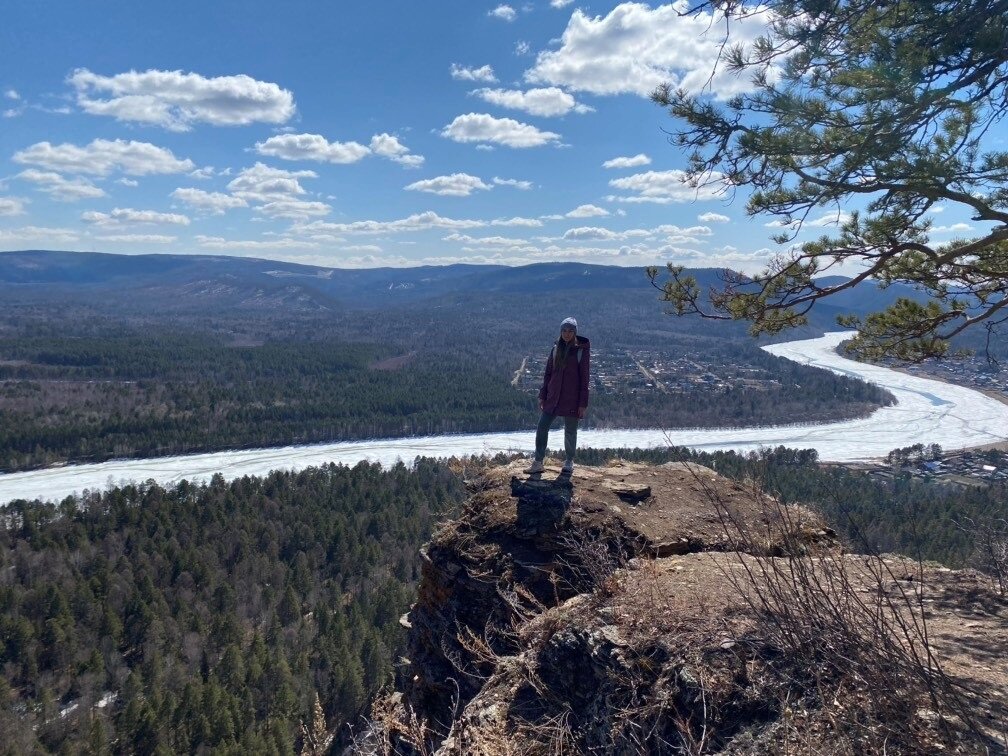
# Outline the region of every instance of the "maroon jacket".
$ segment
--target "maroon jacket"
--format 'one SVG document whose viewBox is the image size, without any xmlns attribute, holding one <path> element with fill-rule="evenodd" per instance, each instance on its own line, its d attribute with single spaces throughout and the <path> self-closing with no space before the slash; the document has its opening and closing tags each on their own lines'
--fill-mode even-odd
<svg viewBox="0 0 1008 756">
<path fill-rule="evenodd" d="M 543 383 L 538 397 L 543 404 L 543 411 L 548 414 L 569 417 L 577 417 L 579 408 L 586 408 L 589 400 L 589 374 L 590 344 L 589 339 L 576 335 L 577 347 L 569 353 L 563 368 L 558 370 L 554 369 L 555 344 L 547 359 Z"/>
</svg>

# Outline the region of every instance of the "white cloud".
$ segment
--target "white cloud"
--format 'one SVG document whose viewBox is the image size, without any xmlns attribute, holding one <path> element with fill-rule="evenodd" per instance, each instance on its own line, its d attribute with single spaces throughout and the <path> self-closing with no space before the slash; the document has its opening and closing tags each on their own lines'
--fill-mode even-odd
<svg viewBox="0 0 1008 756">
<path fill-rule="evenodd" d="M 170 244 L 177 240 L 177 236 L 152 234 L 112 234 L 110 235 L 101 235 L 94 237 L 102 241 L 139 244 Z"/>
<path fill-rule="evenodd" d="M 928 208 L 927 212 L 933 214 L 939 214 L 945 211 L 945 205 L 933 205 Z"/>
<path fill-rule="evenodd" d="M 371 151 L 368 147 L 356 142 L 330 142 L 323 136 L 316 134 L 283 134 L 271 137 L 264 142 L 256 142 L 255 149 L 259 154 L 281 158 L 287 160 L 308 160 L 341 164 L 355 163 L 369 155 Z"/>
<path fill-rule="evenodd" d="M 195 188 L 177 188 L 169 196 L 199 211 L 219 216 L 229 209 L 248 206 L 246 200 L 236 196 L 218 192 L 209 192 Z"/>
<path fill-rule="evenodd" d="M 814 227 L 837 226 L 848 221 L 851 217 L 849 213 L 840 211 L 842 212 L 835 212 L 827 213 L 818 218 L 807 222 L 803 225 L 810 227 Z"/>
<path fill-rule="evenodd" d="M 130 208 L 120 208 L 116 207 L 109 214 L 96 211 L 87 211 L 80 216 L 84 222 L 103 227 L 139 224 L 161 224 L 189 226 L 190 220 L 186 215 L 171 213 L 166 213 L 150 210 L 138 210 Z"/>
<path fill-rule="evenodd" d="M 706 212 L 697 216 L 698 220 L 705 223 L 721 223 L 730 222 L 730 218 L 725 215 L 713 212 Z"/>
<path fill-rule="evenodd" d="M 8 217 L 24 214 L 24 205 L 25 201 L 16 197 L 0 197 L 0 217 Z"/>
<path fill-rule="evenodd" d="M 78 174 L 105 176 L 116 170 L 131 175 L 169 174 L 190 171 L 195 167 L 190 159 L 180 160 L 169 150 L 149 143 L 136 141 L 96 139 L 84 147 L 67 143 L 54 145 L 47 141 L 36 143 L 14 154 L 13 160 L 18 163 L 36 165 L 55 171 Z"/>
<path fill-rule="evenodd" d="M 293 94 L 274 83 L 259 81 L 246 75 L 223 76 L 208 78 L 195 73 L 153 70 L 143 72 L 131 71 L 113 76 L 102 76 L 85 69 L 78 69 L 67 80 L 77 91 L 77 103 L 88 114 L 113 116 L 118 120 L 153 124 L 175 131 L 187 131 L 195 123 L 201 122 L 219 126 L 244 125 L 254 123 L 284 123 L 295 114 Z"/>
<path fill-rule="evenodd" d="M 21 99 L 19 93 L 15 90 L 11 88 L 4 91 L 4 97 L 11 100 L 17 101 Z"/>
<path fill-rule="evenodd" d="M 510 22 L 514 20 L 517 14 L 515 10 L 510 5 L 502 4 L 487 13 L 489 16 Z"/>
<path fill-rule="evenodd" d="M 578 227 L 567 230 L 563 235 L 564 240 L 610 240 L 620 238 L 619 234 L 608 229 L 600 227 Z"/>
<path fill-rule="evenodd" d="M 465 197 L 478 190 L 491 190 L 493 185 L 488 185 L 479 178 L 465 173 L 455 173 L 450 175 L 439 176 L 431 179 L 420 180 L 403 187 L 407 190 L 425 192 L 445 196 Z"/>
<path fill-rule="evenodd" d="M 588 106 L 577 103 L 573 96 L 556 87 L 535 88 L 524 91 L 495 88 L 482 88 L 470 92 L 487 102 L 502 107 L 520 110 L 533 115 L 548 117 L 561 116 L 573 111 L 582 113 L 594 110 Z"/>
<path fill-rule="evenodd" d="M 250 202 L 267 202 L 294 197 L 306 194 L 306 190 L 300 185 L 300 178 L 317 178 L 317 174 L 312 170 L 289 171 L 270 167 L 258 162 L 253 166 L 242 170 L 227 186 L 232 194 Z"/>
<path fill-rule="evenodd" d="M 469 68 L 453 63 L 450 68 L 450 73 L 453 79 L 467 81 L 478 81 L 490 83 L 495 83 L 497 79 L 491 66 L 487 65 L 477 68 Z"/>
<path fill-rule="evenodd" d="M 531 45 L 527 41 L 521 40 L 515 43 L 515 47 L 514 54 L 520 57 L 528 55 L 531 53 Z"/>
<path fill-rule="evenodd" d="M 608 216 L 609 212 L 603 208 L 590 204 L 583 204 L 566 213 L 564 217 L 571 218 L 582 218 Z"/>
<path fill-rule="evenodd" d="M 966 223 L 961 222 L 945 226 L 937 226 L 930 229 L 931 233 L 942 234 L 947 234 L 974 231 L 973 227 Z"/>
<path fill-rule="evenodd" d="M 561 9 L 571 4 L 574 0 L 550 0 L 550 6 L 556 9 Z"/>
<path fill-rule="evenodd" d="M 542 131 L 533 126 L 507 118 L 496 118 L 487 114 L 468 113 L 457 117 L 441 131 L 443 136 L 457 142 L 468 143 L 476 142 L 483 143 L 493 143 L 515 148 L 529 148 L 555 143 L 560 139 L 560 135 L 552 132 Z"/>
<path fill-rule="evenodd" d="M 194 170 L 187 174 L 191 178 L 202 180 L 212 178 L 215 174 L 214 166 L 205 166 L 205 167 Z"/>
<path fill-rule="evenodd" d="M 683 14 L 687 3 L 677 2 L 652 9 L 644 3 L 625 2 L 618 5 L 605 16 L 590 17 L 581 10 L 574 11 L 562 36 L 559 48 L 540 52 L 533 67 L 524 73 L 526 81 L 561 86 L 574 90 L 606 95 L 630 93 L 646 96 L 659 84 L 666 82 L 696 92 L 705 86 L 720 99 L 752 88 L 749 79 L 727 72 L 722 65 L 711 79 L 723 42 L 724 17 L 706 12 Z M 766 31 L 767 12 L 761 11 L 731 23 L 732 43 L 749 44 Z"/>
<path fill-rule="evenodd" d="M 51 171 L 42 171 L 35 169 L 26 169 L 15 177 L 38 185 L 40 191 L 46 192 L 55 200 L 67 202 L 73 202 L 83 199 L 92 199 L 105 196 L 104 190 L 85 179 L 79 178 L 70 179 Z"/>
<path fill-rule="evenodd" d="M 325 203 L 318 201 L 309 201 L 290 198 L 275 200 L 256 206 L 254 210 L 269 217 L 282 218 L 298 220 L 310 217 L 321 217 L 329 214 L 331 207 Z"/>
<path fill-rule="evenodd" d="M 711 236 L 714 232 L 708 227 L 704 225 L 687 227 L 685 228 L 669 224 L 664 224 L 653 229 L 651 232 L 657 235 L 665 234 L 678 235 L 686 235 L 691 237 L 702 236 Z"/>
<path fill-rule="evenodd" d="M 322 202 L 300 199 L 307 193 L 300 183 L 300 179 L 318 177 L 312 170 L 290 171 L 270 167 L 257 162 L 254 166 L 242 170 L 227 186 L 232 195 L 254 205 L 256 211 L 265 216 L 298 220 L 327 215 L 332 207 Z"/>
<path fill-rule="evenodd" d="M 414 154 L 394 136 L 387 133 L 372 135 L 370 143 L 370 149 L 374 154 L 394 161 L 411 168 L 421 166 L 425 160 L 423 156 Z"/>
<path fill-rule="evenodd" d="M 540 227 L 543 225 L 541 221 L 537 219 L 520 217 L 513 217 L 509 219 L 496 219 L 490 222 L 490 226 L 508 226 L 531 227 Z"/>
<path fill-rule="evenodd" d="M 131 187 L 136 187 L 139 185 L 139 181 L 125 177 L 123 177 L 116 180 L 116 183 L 124 186 Z"/>
<path fill-rule="evenodd" d="M 520 190 L 527 191 L 533 189 L 533 182 L 527 180 L 505 179 L 495 176 L 491 179 L 494 185 L 513 187 Z"/>
<path fill-rule="evenodd" d="M 499 247 L 508 247 L 523 246 L 528 244 L 528 240 L 524 239 L 497 236 L 489 237 L 473 237 L 464 234 L 452 233 L 442 239 L 445 241 Z"/>
<path fill-rule="evenodd" d="M 255 149 L 259 154 L 282 158 L 288 160 L 307 160 L 340 164 L 355 163 L 373 154 L 389 159 L 409 167 L 417 167 L 424 162 L 423 156 L 411 154 L 409 148 L 402 144 L 395 136 L 385 133 L 372 135 L 369 147 L 354 141 L 346 142 L 330 142 L 323 136 L 316 134 L 282 134 L 271 137 L 264 142 L 257 143 Z"/>
<path fill-rule="evenodd" d="M 316 249 L 319 245 L 315 242 L 282 238 L 271 240 L 231 240 L 217 236 L 196 235 L 196 242 L 203 247 L 224 250 L 253 250 Z"/>
<path fill-rule="evenodd" d="M 632 193 L 631 196 L 615 196 L 606 199 L 613 201 L 635 203 L 652 203 L 663 204 L 712 199 L 722 195 L 726 188 L 723 175 L 713 171 L 703 186 L 692 187 L 687 184 L 687 174 L 683 171 L 674 169 L 667 171 L 650 171 L 622 178 L 610 180 L 609 185 L 615 188 Z"/>
<path fill-rule="evenodd" d="M 612 169 L 620 169 L 636 167 L 651 164 L 651 158 L 647 155 L 643 153 L 638 154 L 630 157 L 618 157 L 605 161 L 602 165 L 603 168 Z"/>
<path fill-rule="evenodd" d="M 28 241 L 33 242 L 39 241 L 64 243 L 73 242 L 79 240 L 79 234 L 73 229 L 53 227 L 24 226 L 19 228 L 5 229 L 0 229 L 0 242 L 11 242 L 20 243 Z"/>
<path fill-rule="evenodd" d="M 468 229 L 488 226 L 487 222 L 482 220 L 460 220 L 443 217 L 432 211 L 426 211 L 400 219 L 389 221 L 366 220 L 347 223 L 315 222 L 303 224 L 294 229 L 300 233 L 347 233 L 372 234 L 393 233 L 434 229 Z"/>
</svg>

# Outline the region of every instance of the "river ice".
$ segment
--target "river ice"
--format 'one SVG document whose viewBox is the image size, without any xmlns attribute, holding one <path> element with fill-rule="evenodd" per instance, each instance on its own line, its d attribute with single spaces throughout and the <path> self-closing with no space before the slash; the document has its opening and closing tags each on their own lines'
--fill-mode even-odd
<svg viewBox="0 0 1008 756">
<path fill-rule="evenodd" d="M 688 429 L 582 430 L 579 434 L 579 446 L 601 448 L 636 447 L 646 448 L 672 444 L 707 450 L 729 449 L 748 450 L 777 445 L 816 449 L 822 461 L 849 462 L 880 458 L 893 449 L 919 443 L 938 443 L 945 449 L 964 448 L 1008 440 L 1008 406 L 978 391 L 842 358 L 834 349 L 849 333 L 836 331 L 819 338 L 765 346 L 766 351 L 798 362 L 861 378 L 888 389 L 896 398 L 896 405 L 879 409 L 867 418 L 835 423 L 732 429 Z M 132 459 L 0 475 L 0 504 L 19 498 L 57 499 L 84 489 L 99 489 L 126 481 L 153 480 L 165 486 L 184 479 L 205 480 L 217 472 L 229 479 L 246 475 L 263 475 L 274 469 L 299 469 L 328 462 L 352 464 L 365 460 L 390 465 L 398 460 L 411 461 L 418 456 L 441 457 L 531 450 L 535 417 L 530 409 L 529 431 L 388 439 L 233 451 L 148 459 Z M 555 429 L 550 438 L 554 448 L 562 441 L 562 429 Z"/>
</svg>

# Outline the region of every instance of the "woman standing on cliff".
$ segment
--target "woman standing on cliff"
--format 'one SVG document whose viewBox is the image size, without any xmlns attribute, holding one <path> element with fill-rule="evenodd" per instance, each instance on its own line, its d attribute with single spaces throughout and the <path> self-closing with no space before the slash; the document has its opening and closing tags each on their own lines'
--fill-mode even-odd
<svg viewBox="0 0 1008 756">
<path fill-rule="evenodd" d="M 561 324 L 560 337 L 553 346 L 547 359 L 543 382 L 539 394 L 539 406 L 542 413 L 537 427 L 535 455 L 532 465 L 524 471 L 530 474 L 543 473 L 549 431 L 556 417 L 564 417 L 564 437 L 565 461 L 562 469 L 565 474 L 572 474 L 576 447 L 578 422 L 584 415 L 588 404 L 589 392 L 590 341 L 585 337 L 577 335 L 577 321 L 572 317 L 567 317 Z"/>
</svg>

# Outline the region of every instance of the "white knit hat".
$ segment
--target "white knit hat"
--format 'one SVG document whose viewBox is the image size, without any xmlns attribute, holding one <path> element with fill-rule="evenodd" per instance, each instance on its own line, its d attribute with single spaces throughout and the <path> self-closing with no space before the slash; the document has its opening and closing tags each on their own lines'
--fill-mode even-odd
<svg viewBox="0 0 1008 756">
<path fill-rule="evenodd" d="M 565 326 L 569 325 L 573 327 L 576 332 L 577 328 L 577 323 L 576 319 L 572 317 L 568 317 L 562 321 L 561 326 L 561 330 Z"/>
</svg>

